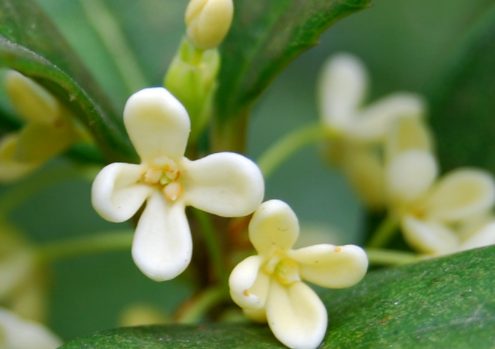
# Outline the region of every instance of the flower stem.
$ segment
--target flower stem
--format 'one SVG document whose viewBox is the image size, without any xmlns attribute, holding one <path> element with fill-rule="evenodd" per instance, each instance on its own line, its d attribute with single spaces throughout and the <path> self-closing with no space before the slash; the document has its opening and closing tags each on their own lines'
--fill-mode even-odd
<svg viewBox="0 0 495 349">
<path fill-rule="evenodd" d="M 105 5 L 104 1 L 98 0 L 81 0 L 80 3 L 90 23 L 100 38 L 103 44 L 112 58 L 118 69 L 126 87 L 128 93 L 131 94 L 149 85 L 135 55 L 128 42 L 118 22 L 114 17 L 110 9 Z"/>
<path fill-rule="evenodd" d="M 175 321 L 180 324 L 194 324 L 200 321 L 208 311 L 221 302 L 229 298 L 228 293 L 224 287 L 215 287 L 211 288 L 208 288 L 192 299 L 179 309 L 179 313 Z"/>
<path fill-rule="evenodd" d="M 370 264 L 379 265 L 397 265 L 416 262 L 420 259 L 420 256 L 416 254 L 411 252 L 390 250 L 374 248 L 367 248 L 366 251 Z"/>
<path fill-rule="evenodd" d="M 367 247 L 372 248 L 377 248 L 385 246 L 394 236 L 398 231 L 398 226 L 399 222 L 397 218 L 393 215 L 388 215 L 381 223 L 372 236 L 367 246 Z"/>
<path fill-rule="evenodd" d="M 263 154 L 259 158 L 257 162 L 265 178 L 269 177 L 282 163 L 292 155 L 304 147 L 310 144 L 330 137 L 331 133 L 327 128 L 318 123 L 298 129 L 295 131 L 286 135 L 274 144 Z"/>
<path fill-rule="evenodd" d="M 192 210 L 202 230 L 203 235 L 206 246 L 208 256 L 211 261 L 216 275 L 222 287 L 226 287 L 228 280 L 228 272 L 224 260 L 221 246 L 221 242 L 220 242 L 214 226 L 208 214 L 203 211 L 195 209 Z"/>
<path fill-rule="evenodd" d="M 78 237 L 60 241 L 48 243 L 37 248 L 37 255 L 42 261 L 52 263 L 62 259 L 64 259 L 98 253 L 109 252 L 123 250 L 130 250 L 132 245 L 133 235 L 133 230 L 122 230 L 120 231 L 111 231 L 95 235 Z"/>
</svg>

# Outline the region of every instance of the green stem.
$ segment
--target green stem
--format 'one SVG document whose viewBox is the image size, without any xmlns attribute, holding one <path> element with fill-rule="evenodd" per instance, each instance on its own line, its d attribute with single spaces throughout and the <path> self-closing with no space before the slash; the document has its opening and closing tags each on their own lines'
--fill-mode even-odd
<svg viewBox="0 0 495 349">
<path fill-rule="evenodd" d="M 377 229 L 373 234 L 367 246 L 371 248 L 377 248 L 385 246 L 394 236 L 398 231 L 399 220 L 393 215 L 388 215 L 381 223 Z"/>
<path fill-rule="evenodd" d="M 128 42 L 118 22 L 114 17 L 110 9 L 105 5 L 104 1 L 98 0 L 81 0 L 80 3 L 89 21 L 109 53 L 117 67 L 123 80 L 129 95 L 149 85 L 135 55 Z"/>
<path fill-rule="evenodd" d="M 31 177 L 26 181 L 14 187 L 0 198 L 0 220 L 4 219 L 21 204 L 36 193 L 45 188 L 68 178 L 81 177 L 80 173 L 86 174 L 86 171 L 77 171 L 73 168 L 67 168 L 55 167 L 43 171 L 35 176 Z M 82 176 L 83 179 L 86 176 Z"/>
<path fill-rule="evenodd" d="M 222 246 L 217 234 L 216 235 L 216 230 L 208 214 L 203 211 L 195 209 L 192 210 L 202 230 L 202 235 L 204 239 L 206 246 L 207 252 L 209 259 L 212 263 L 215 273 L 222 287 L 226 287 L 228 283 L 228 272 L 226 268 L 225 262 L 223 258 Z"/>
<path fill-rule="evenodd" d="M 249 115 L 249 109 L 245 109 L 238 114 L 227 120 L 223 120 L 216 116 L 213 118 L 214 124 L 212 128 L 211 145 L 212 152 L 217 152 L 228 151 L 240 153 L 245 153 L 247 130 Z"/>
<path fill-rule="evenodd" d="M 213 288 L 209 288 L 204 291 L 196 297 L 186 309 L 176 320 L 177 323 L 182 324 L 194 324 L 199 322 L 203 318 L 206 313 L 216 305 L 229 298 L 225 288 L 221 287 L 217 287 Z"/>
<path fill-rule="evenodd" d="M 420 255 L 410 252 L 389 250 L 374 248 L 368 248 L 364 251 L 366 251 L 370 264 L 379 265 L 397 265 L 416 262 L 420 259 Z"/>
<path fill-rule="evenodd" d="M 266 180 L 286 159 L 304 147 L 312 143 L 331 137 L 331 132 L 325 127 L 319 123 L 317 123 L 296 130 L 286 135 L 274 144 L 259 158 L 257 162 Z"/>
<path fill-rule="evenodd" d="M 39 246 L 37 249 L 37 256 L 44 262 L 48 262 L 52 263 L 62 259 L 72 258 L 79 256 L 83 256 L 91 254 L 131 249 L 133 237 L 133 230 L 123 230 L 121 231 L 113 231 L 87 236 L 77 237 L 61 241 L 54 242 Z"/>
</svg>

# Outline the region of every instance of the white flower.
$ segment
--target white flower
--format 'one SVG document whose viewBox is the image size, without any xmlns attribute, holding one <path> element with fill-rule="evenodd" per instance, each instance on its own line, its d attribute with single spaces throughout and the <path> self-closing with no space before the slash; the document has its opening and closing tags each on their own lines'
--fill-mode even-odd
<svg viewBox="0 0 495 349">
<path fill-rule="evenodd" d="M 234 6 L 232 0 L 191 0 L 188 5 L 185 16 L 185 20 L 187 27 L 187 37 L 198 47 L 204 50 L 212 49 L 220 45 L 230 28 L 233 16 Z"/>
<path fill-rule="evenodd" d="M 6 90 L 10 100 L 18 116 L 24 120 L 25 124 L 19 132 L 10 133 L 3 137 L 0 143 L 0 181 L 10 181 L 18 179 L 34 171 L 50 159 L 64 151 L 75 142 L 86 136 L 83 130 L 78 128 L 71 118 L 70 113 L 54 96 L 41 86 L 32 80 L 15 71 L 8 71 L 5 78 Z"/>
<path fill-rule="evenodd" d="M 172 279 L 181 273 L 189 264 L 192 252 L 192 242 L 188 223 L 185 213 L 185 206 L 189 205 L 214 214 L 227 217 L 244 216 L 254 211 L 261 202 L 264 194 L 264 182 L 260 170 L 252 161 L 241 155 L 227 152 L 212 154 L 196 161 L 191 161 L 184 157 L 184 153 L 190 129 L 189 118 L 184 106 L 164 88 L 150 88 L 139 91 L 129 98 L 124 111 L 124 122 L 130 138 L 141 158 L 141 164 L 114 163 L 107 166 L 96 177 L 92 189 L 92 203 L 97 212 L 105 219 L 115 222 L 122 222 L 132 217 L 143 204 L 147 202 L 136 229 L 132 250 L 134 261 L 144 274 L 157 281 Z"/>
<path fill-rule="evenodd" d="M 40 324 L 22 319 L 12 313 L 0 308 L 0 348 L 5 349 L 53 349 L 57 348 L 62 344 L 61 340 L 45 327 Z"/>
<path fill-rule="evenodd" d="M 321 76 L 319 88 L 320 113 L 324 124 L 333 132 L 334 136 L 329 146 L 329 153 L 332 163 L 341 168 L 358 194 L 369 207 L 380 208 L 384 205 L 383 162 L 380 156 L 382 143 L 393 121 L 401 117 L 419 118 L 425 114 L 425 105 L 422 97 L 413 93 L 397 92 L 381 99 L 366 107 L 363 106 L 368 85 L 368 78 L 365 68 L 357 58 L 349 54 L 343 53 L 331 57 L 324 66 Z"/>
<path fill-rule="evenodd" d="M 326 308 L 314 291 L 300 280 L 304 279 L 323 287 L 334 288 L 342 288 L 352 286 L 361 280 L 366 272 L 368 261 L 365 252 L 355 245 L 337 246 L 325 244 L 311 246 L 295 250 L 291 249 L 299 234 L 298 218 L 286 203 L 276 200 L 271 200 L 264 203 L 255 211 L 249 226 L 249 236 L 259 255 L 246 258 L 234 268 L 229 280 L 230 291 L 233 299 L 245 312 L 247 316 L 256 321 L 267 321 L 274 334 L 282 343 L 291 348 L 316 348 L 324 337 L 327 325 L 327 315 Z"/>
<path fill-rule="evenodd" d="M 424 253 L 436 255 L 453 252 L 462 249 L 463 244 L 459 236 L 456 232 L 455 226 L 465 221 L 487 213 L 495 202 L 495 183 L 493 177 L 485 171 L 469 168 L 458 169 L 447 174 L 438 179 L 438 167 L 436 159 L 429 150 L 431 143 L 423 126 L 416 122 L 406 119 L 400 119 L 391 130 L 386 149 L 388 159 L 385 172 L 385 181 L 387 189 L 388 203 L 390 208 L 400 221 L 405 240 L 414 248 Z"/>
</svg>

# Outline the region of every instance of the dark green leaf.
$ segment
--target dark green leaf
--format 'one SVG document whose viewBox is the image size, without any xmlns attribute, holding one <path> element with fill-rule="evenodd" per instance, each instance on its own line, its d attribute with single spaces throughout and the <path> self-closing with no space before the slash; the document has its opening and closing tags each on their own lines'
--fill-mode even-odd
<svg viewBox="0 0 495 349">
<path fill-rule="evenodd" d="M 369 6 L 371 0 L 288 0 L 266 1 L 236 0 L 235 5 L 235 15 L 232 27 L 227 38 L 221 47 L 222 61 L 222 67 L 220 73 L 220 85 L 217 94 L 217 111 L 220 124 L 229 119 L 237 117 L 245 112 L 278 73 L 290 62 L 302 52 L 317 44 L 320 34 L 333 23 L 346 16 Z"/>
<path fill-rule="evenodd" d="M 495 325 L 495 296 L 494 291 L 495 247 L 488 247 L 443 258 L 371 273 L 359 284 L 350 289 L 323 291 L 321 296 L 328 309 L 330 317 L 327 334 L 322 348 L 433 348 L 492 348 L 495 344 L 493 329 Z M 96 348 L 105 349 L 206 348 L 233 348 L 240 349 L 263 348 L 279 348 L 284 347 L 275 340 L 266 326 L 234 324 L 215 324 L 196 326 L 159 326 L 117 329 L 98 333 L 90 337 L 79 339 L 64 345 L 64 349 Z"/>
<path fill-rule="evenodd" d="M 438 154 L 444 170 L 449 170 L 461 166 L 480 166 L 495 172 L 495 148 L 493 141 L 495 133 L 495 6 L 467 36 L 435 81 L 428 96 L 431 108 L 431 122 L 437 141 Z"/>
<path fill-rule="evenodd" d="M 0 66 L 9 67 L 35 79 L 58 95 L 80 118 L 83 123 L 88 127 L 108 160 L 130 160 L 135 159 L 135 153 L 126 135 L 120 118 L 116 115 L 104 94 L 60 34 L 33 0 L 0 0 Z"/>
</svg>

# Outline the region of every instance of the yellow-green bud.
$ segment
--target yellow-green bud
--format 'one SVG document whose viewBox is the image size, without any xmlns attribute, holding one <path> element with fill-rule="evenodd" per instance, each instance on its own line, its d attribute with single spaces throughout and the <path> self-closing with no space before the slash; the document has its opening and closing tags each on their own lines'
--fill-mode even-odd
<svg viewBox="0 0 495 349">
<path fill-rule="evenodd" d="M 204 50 L 215 48 L 223 41 L 230 27 L 233 16 L 233 4 L 232 0 L 191 0 L 187 8 L 185 15 L 185 20 L 187 28 L 187 37 L 198 47 Z"/>
<path fill-rule="evenodd" d="M 220 57 L 217 49 L 203 51 L 197 48 L 189 40 L 184 39 L 166 74 L 164 85 L 186 108 L 189 114 L 192 127 L 190 139 L 196 139 L 204 128 L 210 115 L 210 107 L 211 101 L 216 85 L 216 78 L 220 64 Z"/>
</svg>

